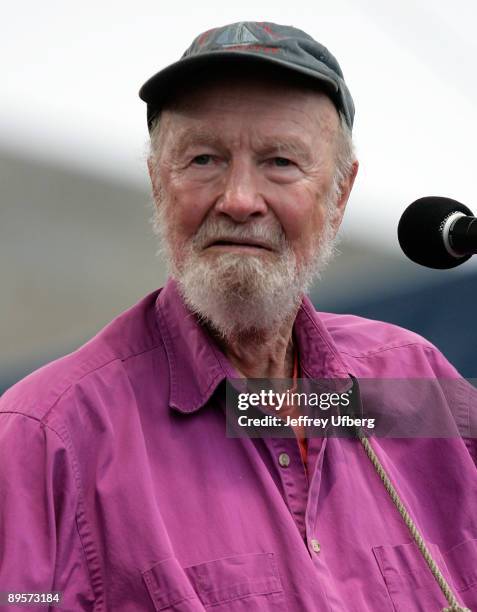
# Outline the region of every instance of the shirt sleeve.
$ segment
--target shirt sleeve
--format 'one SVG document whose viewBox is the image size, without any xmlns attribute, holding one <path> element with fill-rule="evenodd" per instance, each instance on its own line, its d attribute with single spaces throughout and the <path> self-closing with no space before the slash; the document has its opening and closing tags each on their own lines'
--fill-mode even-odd
<svg viewBox="0 0 477 612">
<path fill-rule="evenodd" d="M 476 467 L 477 465 L 477 379 L 468 380 L 463 378 L 453 365 L 444 357 L 437 348 L 433 347 L 432 363 L 436 376 L 444 381 L 449 403 L 460 434 L 467 449 Z"/>
<path fill-rule="evenodd" d="M 465 444 L 477 468 L 477 388 L 474 386 L 477 382 L 474 378 L 472 385 L 470 382 L 466 381 L 465 391 L 467 411 L 464 415 L 464 424 L 461 429 L 462 436 Z"/>
<path fill-rule="evenodd" d="M 0 593 L 30 593 L 59 591 L 63 594 L 60 606 L 50 610 L 93 610 L 94 598 L 76 522 L 78 499 L 78 488 L 66 448 L 59 434 L 37 419 L 21 413 L 3 411 L 0 415 Z M 2 611 L 17 612 L 24 606 L 14 605 L 10 606 L 3 602 Z M 44 612 L 50 608 L 44 605 L 28 605 L 28 609 Z"/>
</svg>

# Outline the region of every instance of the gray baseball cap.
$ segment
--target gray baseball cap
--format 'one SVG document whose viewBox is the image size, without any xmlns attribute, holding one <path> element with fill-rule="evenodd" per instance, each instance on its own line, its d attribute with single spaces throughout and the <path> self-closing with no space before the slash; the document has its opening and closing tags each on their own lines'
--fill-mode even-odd
<svg viewBox="0 0 477 612">
<path fill-rule="evenodd" d="M 256 65 L 282 67 L 285 73 L 289 71 L 320 82 L 323 88 L 332 100 L 338 110 L 342 112 L 350 129 L 352 129 L 354 117 L 354 104 L 337 60 L 324 46 L 299 29 L 267 22 L 239 22 L 206 31 L 195 38 L 190 47 L 185 51 L 180 60 L 168 66 L 151 77 L 141 88 L 139 92 L 140 98 L 147 103 L 147 116 L 149 128 L 165 100 L 178 85 L 185 83 L 199 71 L 204 70 L 209 76 L 216 69 L 244 63 Z"/>
</svg>

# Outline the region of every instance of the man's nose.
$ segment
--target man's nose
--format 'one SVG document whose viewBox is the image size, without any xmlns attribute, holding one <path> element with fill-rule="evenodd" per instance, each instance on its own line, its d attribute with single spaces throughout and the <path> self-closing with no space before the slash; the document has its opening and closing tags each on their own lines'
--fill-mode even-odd
<svg viewBox="0 0 477 612">
<path fill-rule="evenodd" d="M 215 207 L 217 212 L 227 215 L 237 223 L 244 223 L 252 217 L 262 216 L 267 212 L 267 207 L 260 188 L 261 182 L 258 168 L 255 168 L 253 162 L 243 160 L 231 162 L 226 175 L 222 194 L 219 198 Z"/>
</svg>

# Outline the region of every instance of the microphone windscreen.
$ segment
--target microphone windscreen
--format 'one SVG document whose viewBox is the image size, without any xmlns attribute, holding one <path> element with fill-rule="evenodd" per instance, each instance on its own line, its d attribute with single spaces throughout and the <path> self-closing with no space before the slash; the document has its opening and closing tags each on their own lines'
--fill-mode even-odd
<svg viewBox="0 0 477 612">
<path fill-rule="evenodd" d="M 442 228 L 447 218 L 454 212 L 461 212 L 472 217 L 472 211 L 464 205 L 450 198 L 429 196 L 421 198 L 412 203 L 404 212 L 399 222 L 398 229 L 398 237 L 399 243 L 406 256 L 416 263 L 428 267 L 436 269 L 446 269 L 456 267 L 470 258 L 471 254 L 458 257 L 452 255 L 446 250 L 442 232 Z"/>
</svg>

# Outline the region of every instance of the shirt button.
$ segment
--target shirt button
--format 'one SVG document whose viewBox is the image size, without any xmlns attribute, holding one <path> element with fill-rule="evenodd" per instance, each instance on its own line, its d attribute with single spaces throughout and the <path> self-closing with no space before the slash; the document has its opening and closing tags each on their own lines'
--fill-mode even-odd
<svg viewBox="0 0 477 612">
<path fill-rule="evenodd" d="M 315 553 L 319 553 L 321 551 L 321 547 L 319 543 L 316 539 L 312 539 L 311 542 L 311 546 L 313 550 Z"/>
<path fill-rule="evenodd" d="M 288 454 L 286 453 L 280 453 L 278 460 L 281 467 L 288 467 L 290 464 L 290 458 Z"/>
</svg>

